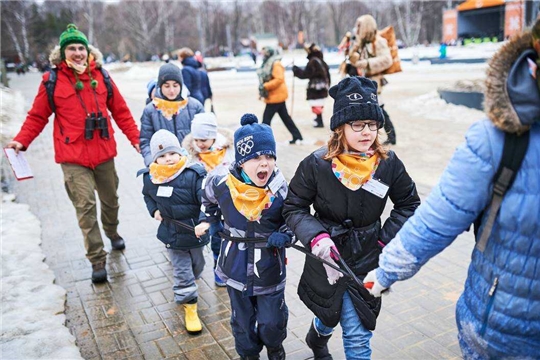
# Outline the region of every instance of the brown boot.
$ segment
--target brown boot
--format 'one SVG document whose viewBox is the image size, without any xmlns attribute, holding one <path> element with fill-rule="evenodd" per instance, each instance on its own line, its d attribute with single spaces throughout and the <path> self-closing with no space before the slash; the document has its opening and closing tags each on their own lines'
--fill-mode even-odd
<svg viewBox="0 0 540 360">
<path fill-rule="evenodd" d="M 107 281 L 107 272 L 105 266 L 106 266 L 106 262 L 105 261 L 94 264 L 92 264 L 92 282 L 95 283 L 102 283 Z"/>
</svg>

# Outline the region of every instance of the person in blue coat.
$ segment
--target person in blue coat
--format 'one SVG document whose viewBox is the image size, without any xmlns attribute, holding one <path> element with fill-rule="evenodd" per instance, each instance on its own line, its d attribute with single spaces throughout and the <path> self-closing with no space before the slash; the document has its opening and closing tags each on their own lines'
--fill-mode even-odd
<svg viewBox="0 0 540 360">
<path fill-rule="evenodd" d="M 201 71 L 200 73 L 199 69 L 202 65 L 195 59 L 194 54 L 192 50 L 188 48 L 183 48 L 179 50 L 179 58 L 183 66 L 182 70 L 182 74 L 185 84 L 193 97 L 203 104 L 205 100 L 202 89 L 203 85 Z"/>
<path fill-rule="evenodd" d="M 141 153 L 144 159 L 145 166 L 149 166 L 153 162 L 150 149 L 150 140 L 153 134 L 161 129 L 165 129 L 176 135 L 180 143 L 191 130 L 191 123 L 195 115 L 199 113 L 204 113 L 204 107 L 197 99 L 186 95 L 187 91 L 185 89 L 181 71 L 175 64 L 167 63 L 160 67 L 156 88 L 153 99 L 146 105 L 141 118 L 140 143 Z"/>
<path fill-rule="evenodd" d="M 207 171 L 199 164 L 189 164 L 187 151 L 181 147 L 177 137 L 167 130 L 161 129 L 152 136 L 150 144 L 152 159 L 149 169 L 145 171 L 143 193 L 145 202 L 150 215 L 160 222 L 157 237 L 166 247 L 173 269 L 174 284 L 173 289 L 175 303 L 183 305 L 185 312 L 185 322 L 186 330 L 190 333 L 199 333 L 203 328 L 197 313 L 198 287 L 195 281 L 201 276 L 205 263 L 203 250 L 205 245 L 209 243 L 209 237 L 202 234 L 198 237 L 190 227 L 196 226 L 205 217 L 201 210 L 202 184 Z"/>
<path fill-rule="evenodd" d="M 528 149 L 512 186 L 505 195 L 485 248 L 476 246 L 473 251 L 464 290 L 456 306 L 456 319 L 460 346 L 465 359 L 538 359 L 540 355 L 540 92 L 538 62 L 540 49 L 534 50 L 532 32 L 526 32 L 513 38 L 500 49 L 490 61 L 486 79 L 485 108 L 488 119 L 473 124 L 466 135 L 466 141 L 456 151 L 438 183 L 426 200 L 382 252 L 378 268 L 369 273 L 364 282 L 373 282 L 372 294 L 378 296 L 395 282 L 412 277 L 429 259 L 445 249 L 461 233 L 466 230 L 485 209 L 479 233 L 483 230 L 493 189 L 493 179 L 502 157 L 505 133 L 529 134 Z M 540 26 L 537 20 L 536 29 Z"/>
<path fill-rule="evenodd" d="M 283 175 L 275 165 L 276 155 L 276 144 L 271 128 L 265 124 L 259 124 L 256 115 L 246 113 L 241 120 L 242 126 L 234 133 L 235 162 L 231 165 L 229 174 L 213 173 L 207 178 L 203 196 L 203 203 L 208 222 L 200 224 L 196 229 L 196 234 L 203 234 L 209 227 L 209 223 L 219 222 L 219 212 L 223 214 L 224 224 L 220 253 L 216 270 L 218 275 L 226 283 L 231 305 L 231 325 L 235 341 L 235 348 L 242 359 L 258 359 L 263 346 L 267 347 L 268 360 L 285 360 L 285 351 L 282 344 L 287 334 L 288 309 L 285 303 L 285 285 L 286 279 L 285 244 L 291 241 L 291 235 L 286 226 L 282 213 L 282 209 L 288 190 L 286 181 Z"/>
</svg>

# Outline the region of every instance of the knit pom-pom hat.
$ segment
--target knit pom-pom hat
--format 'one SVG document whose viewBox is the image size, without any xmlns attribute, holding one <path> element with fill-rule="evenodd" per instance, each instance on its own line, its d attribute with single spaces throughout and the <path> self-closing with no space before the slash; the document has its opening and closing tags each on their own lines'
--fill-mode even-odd
<svg viewBox="0 0 540 360">
<path fill-rule="evenodd" d="M 256 115 L 247 113 L 243 115 L 240 122 L 242 126 L 234 132 L 235 158 L 237 165 L 241 165 L 247 161 L 262 155 L 270 155 L 276 158 L 276 144 L 271 127 L 265 124 L 259 124 Z"/>
</svg>

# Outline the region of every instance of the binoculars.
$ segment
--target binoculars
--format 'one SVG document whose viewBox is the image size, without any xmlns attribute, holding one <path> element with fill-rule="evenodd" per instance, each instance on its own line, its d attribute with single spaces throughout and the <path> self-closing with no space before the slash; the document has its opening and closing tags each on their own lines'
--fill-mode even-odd
<svg viewBox="0 0 540 360">
<path fill-rule="evenodd" d="M 107 118 L 102 116 L 102 112 L 92 113 L 85 119 L 85 140 L 89 140 L 93 139 L 94 135 L 94 130 L 99 130 L 101 138 L 105 139 L 109 139 L 109 132 Z"/>
</svg>

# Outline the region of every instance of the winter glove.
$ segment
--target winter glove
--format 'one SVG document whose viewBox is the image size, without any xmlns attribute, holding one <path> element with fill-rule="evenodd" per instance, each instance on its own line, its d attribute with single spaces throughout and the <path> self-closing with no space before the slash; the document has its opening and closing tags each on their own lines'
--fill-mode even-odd
<svg viewBox="0 0 540 360">
<path fill-rule="evenodd" d="M 312 253 L 316 256 L 338 267 L 337 263 L 333 260 L 334 256 L 332 255 L 331 250 L 332 248 L 335 252 L 339 253 L 334 243 L 328 234 L 320 234 L 315 238 L 311 241 Z M 342 273 L 330 267 L 325 264 L 323 264 L 326 272 L 328 281 L 330 285 L 334 285 L 343 275 Z"/>
<path fill-rule="evenodd" d="M 269 237 L 267 241 L 266 247 L 271 247 L 282 248 L 288 243 L 290 243 L 291 239 L 290 235 L 286 233 L 278 232 L 273 232 Z"/>
<path fill-rule="evenodd" d="M 381 285 L 377 279 L 376 274 L 376 270 L 378 269 L 374 269 L 367 274 L 363 281 L 364 285 L 371 295 L 375 296 L 376 297 L 381 297 L 381 295 L 385 295 L 390 292 L 390 288 L 385 288 Z"/>
<path fill-rule="evenodd" d="M 293 74 L 296 75 L 299 69 L 299 67 L 295 65 L 292 67 Z"/>
</svg>

